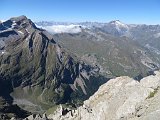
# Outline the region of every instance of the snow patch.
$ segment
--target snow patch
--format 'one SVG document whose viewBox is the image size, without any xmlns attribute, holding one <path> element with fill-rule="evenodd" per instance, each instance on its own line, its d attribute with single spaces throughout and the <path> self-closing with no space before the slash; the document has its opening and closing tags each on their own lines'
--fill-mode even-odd
<svg viewBox="0 0 160 120">
<path fill-rule="evenodd" d="M 6 52 L 3 51 L 0 53 L 4 54 Z"/>
<path fill-rule="evenodd" d="M 160 37 L 160 33 L 158 33 L 154 34 L 155 39 L 156 38 L 159 38 Z"/>
<path fill-rule="evenodd" d="M 31 33 L 27 30 L 29 29 L 25 29 L 27 33 Z"/>
<path fill-rule="evenodd" d="M 13 21 L 13 23 L 11 27 L 11 28 L 15 28 L 17 25 L 16 21 Z"/>
<path fill-rule="evenodd" d="M 0 31 L 0 33 L 7 32 L 7 31 L 11 31 L 13 29 L 10 28 L 8 28 L 5 30 Z"/>
<path fill-rule="evenodd" d="M 6 54 L 8 53 L 4 50 L 1 50 L 0 53 L 1 51 L 1 55 Z"/>
<path fill-rule="evenodd" d="M 35 24 L 37 28 L 45 28 L 42 26 L 38 26 L 40 25 Z"/>
<path fill-rule="evenodd" d="M 117 25 L 115 26 L 127 28 L 129 27 L 127 25 L 123 23 L 118 20 L 110 22 L 112 25 Z"/>
<path fill-rule="evenodd" d="M 114 20 L 116 21 L 111 21 L 109 24 L 117 29 L 117 31 L 121 32 L 126 31 L 126 32 L 130 30 L 129 29 L 128 25 L 123 23 L 118 20 Z"/>
<path fill-rule="evenodd" d="M 18 33 L 23 34 L 24 34 L 22 31 L 18 31 Z"/>
</svg>

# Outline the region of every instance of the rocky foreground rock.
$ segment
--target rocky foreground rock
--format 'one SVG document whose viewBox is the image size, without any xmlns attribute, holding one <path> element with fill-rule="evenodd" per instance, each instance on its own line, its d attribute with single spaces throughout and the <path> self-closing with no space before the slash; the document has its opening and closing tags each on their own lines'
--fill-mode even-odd
<svg viewBox="0 0 160 120">
<path fill-rule="evenodd" d="M 160 118 L 160 92 L 159 88 L 160 84 L 160 71 L 157 71 L 152 75 L 144 78 L 140 80 L 140 82 L 126 76 L 118 77 L 114 79 L 113 79 L 101 86 L 97 92 L 87 100 L 85 101 L 83 106 L 80 107 L 76 110 L 71 110 L 65 115 L 62 114 L 64 109 L 60 108 L 53 114 L 49 115 L 48 118 L 55 120 L 159 120 Z"/>
</svg>

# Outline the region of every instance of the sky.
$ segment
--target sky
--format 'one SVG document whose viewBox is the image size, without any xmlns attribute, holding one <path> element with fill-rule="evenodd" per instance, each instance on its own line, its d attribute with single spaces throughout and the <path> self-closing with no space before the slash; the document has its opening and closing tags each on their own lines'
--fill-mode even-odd
<svg viewBox="0 0 160 120">
<path fill-rule="evenodd" d="M 37 22 L 38 21 L 45 21 L 76 22 L 83 22 L 87 21 L 98 22 L 108 22 L 114 20 L 119 20 L 125 23 L 146 24 L 160 24 L 160 0 L 0 0 L 0 20 L 6 20 L 12 17 L 23 15 L 25 15 L 33 21 Z"/>
</svg>

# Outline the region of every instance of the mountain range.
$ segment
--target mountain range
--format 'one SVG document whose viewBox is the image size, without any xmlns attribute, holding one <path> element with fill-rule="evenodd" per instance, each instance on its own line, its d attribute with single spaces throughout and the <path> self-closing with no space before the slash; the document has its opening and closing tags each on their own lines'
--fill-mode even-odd
<svg viewBox="0 0 160 120">
<path fill-rule="evenodd" d="M 115 76 L 128 75 L 132 77 L 138 78 L 139 77 L 146 76 L 149 72 L 154 70 L 159 69 L 159 65 L 160 57 L 159 59 L 160 49 L 159 43 L 160 35 L 159 37 L 160 31 L 160 25 L 148 25 L 142 24 L 138 25 L 134 24 L 126 24 L 118 20 L 107 23 L 89 22 L 75 23 L 43 22 L 37 22 L 36 25 L 47 30 L 54 35 L 55 40 L 85 61 L 93 65 L 98 65 L 101 69 L 102 74 L 108 76 Z M 66 26 L 67 29 L 62 29 Z"/>
<path fill-rule="evenodd" d="M 160 36 L 160 25 L 145 25 L 125 24 L 118 20 L 112 21 L 108 23 L 88 22 L 77 23 L 55 22 L 33 22 L 25 16 L 20 16 L 18 17 L 13 17 L 6 21 L 0 22 L 0 119 L 8 119 L 13 118 L 21 119 L 25 118 L 31 120 L 41 119 L 39 114 L 46 113 L 43 118 L 47 119 L 46 115 L 54 119 L 57 115 L 61 120 L 64 114 L 70 117 L 72 111 L 82 111 L 79 117 L 79 113 L 71 116 L 76 119 L 85 118 L 85 116 L 81 116 L 82 113 L 88 117 L 96 119 L 95 114 L 96 109 L 100 111 L 99 114 L 104 113 L 100 110 L 104 108 L 105 113 L 108 113 L 107 105 L 110 107 L 116 103 L 119 107 L 108 110 L 119 110 L 116 115 L 111 111 L 110 118 L 116 117 L 118 119 L 127 119 L 133 117 L 129 114 L 140 114 L 134 109 L 129 110 L 129 112 L 123 112 L 129 107 L 122 104 L 122 100 L 132 102 L 133 106 L 145 99 L 152 98 L 158 92 L 159 84 L 159 72 L 153 72 L 159 69 L 160 65 L 160 46 L 159 42 Z M 62 114 L 53 114 L 61 105 L 63 107 Z M 117 96 L 124 99 L 116 101 Z M 103 118 L 105 119 L 108 114 L 104 114 Z M 129 101 L 131 97 L 135 97 L 133 100 Z M 125 75 L 130 77 L 118 77 Z M 142 78 L 149 75 L 151 75 L 151 77 Z M 148 82 L 143 82 L 146 78 Z M 136 94 L 140 89 L 140 94 Z M 109 103 L 104 102 L 107 99 Z M 146 96 L 142 96 L 144 92 Z M 144 98 L 142 99 L 135 99 L 137 98 Z M 148 105 L 150 102 L 146 101 Z M 64 108 L 70 108 L 70 110 L 66 109 Z M 153 83 L 150 81 L 155 80 Z M 142 109 L 146 109 L 144 106 Z M 37 114 L 35 119 L 35 114 Z"/>
</svg>

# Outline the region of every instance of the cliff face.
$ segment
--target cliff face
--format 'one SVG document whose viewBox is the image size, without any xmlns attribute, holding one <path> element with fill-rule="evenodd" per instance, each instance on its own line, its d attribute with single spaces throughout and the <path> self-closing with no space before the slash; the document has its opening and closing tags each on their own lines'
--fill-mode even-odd
<svg viewBox="0 0 160 120">
<path fill-rule="evenodd" d="M 16 87 L 21 89 L 17 91 L 17 95 L 20 91 L 20 95 L 25 95 L 25 93 L 35 98 L 39 98 L 40 101 L 53 102 L 58 102 L 59 98 L 59 94 L 55 92 L 51 93 L 48 91 L 58 88 L 62 87 L 60 80 L 64 84 L 68 83 L 72 83 L 79 74 L 79 66 L 78 62 L 74 61 L 72 57 L 71 57 L 58 46 L 53 39 L 47 32 L 40 30 L 35 27 L 33 23 L 24 16 L 19 17 L 10 19 L 1 25 L 8 29 L 6 29 L 1 32 L 1 41 L 5 42 L 1 48 L 1 69 L 0 73 L 4 82 L 9 81 L 12 87 L 11 93 Z M 63 95 L 64 89 L 61 89 L 59 92 Z M 64 76 L 68 73 L 68 81 Z M 55 94 L 55 98 L 51 95 Z M 70 89 L 66 87 L 65 89 Z"/>
<path fill-rule="evenodd" d="M 19 16 L 21 17 L 16 17 L 9 20 L 0 24 L 0 96 L 3 100 L 9 104 L 12 104 L 16 99 L 16 103 L 21 100 L 28 100 L 39 105 L 46 107 L 57 104 L 61 103 L 65 103 L 72 100 L 76 102 L 78 98 L 79 99 L 84 100 L 96 91 L 100 85 L 106 81 L 103 79 L 96 84 L 92 85 L 92 83 L 96 83 L 97 80 L 92 75 L 98 72 L 96 69 L 91 67 L 80 61 L 74 56 L 67 52 L 56 43 L 51 35 L 44 30 L 37 28 L 32 21 L 28 19 L 24 16 Z M 4 102 L 0 102 L 0 106 L 3 106 Z"/>
<path fill-rule="evenodd" d="M 80 120 L 78 119 L 85 120 L 150 120 L 152 119 L 157 120 L 160 118 L 160 114 L 159 110 L 160 106 L 159 102 L 160 96 L 159 85 L 160 87 L 160 72 L 156 70 L 155 74 L 144 78 L 139 82 L 133 79 L 126 76 L 118 77 L 114 79 L 112 79 L 108 82 L 102 85 L 94 95 L 84 102 L 84 105 L 76 110 L 69 111 L 66 115 L 62 115 L 62 111 L 61 113 L 60 110 L 55 114 L 48 115 L 50 116 L 48 117 L 53 119 L 70 120 Z"/>
</svg>

